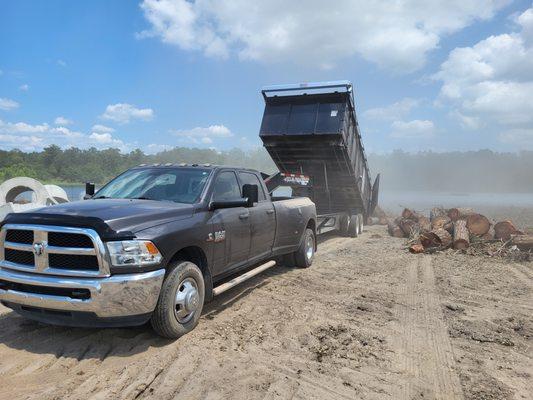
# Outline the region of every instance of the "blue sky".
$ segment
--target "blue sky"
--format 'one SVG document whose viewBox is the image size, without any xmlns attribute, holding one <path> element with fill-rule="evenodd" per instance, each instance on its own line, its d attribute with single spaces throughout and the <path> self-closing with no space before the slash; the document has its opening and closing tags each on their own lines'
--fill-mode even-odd
<svg viewBox="0 0 533 400">
<path fill-rule="evenodd" d="M 373 2 L 342 0 L 333 3 L 309 0 L 306 7 L 277 0 L 258 2 L 240 0 L 162 1 L 88 1 L 10 1 L 0 4 L 0 149 L 39 150 L 53 142 L 62 147 L 117 147 L 126 152 L 137 147 L 149 153 L 173 146 L 212 147 L 218 149 L 259 147 L 258 132 L 263 108 L 260 87 L 267 84 L 346 79 L 353 81 L 361 130 L 366 148 L 371 152 L 388 152 L 394 149 L 447 151 L 487 148 L 502 151 L 533 149 L 533 13 L 531 1 L 486 0 L 438 1 Z"/>
</svg>

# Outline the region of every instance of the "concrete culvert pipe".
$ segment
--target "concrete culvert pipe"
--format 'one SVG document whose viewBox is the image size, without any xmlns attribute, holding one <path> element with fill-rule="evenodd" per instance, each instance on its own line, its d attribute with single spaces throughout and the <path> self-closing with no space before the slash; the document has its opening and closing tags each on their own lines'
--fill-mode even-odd
<svg viewBox="0 0 533 400">
<path fill-rule="evenodd" d="M 33 198 L 34 195 L 35 203 L 42 205 L 51 204 L 56 204 L 56 201 L 50 198 L 48 191 L 44 185 L 35 179 L 27 177 L 16 177 L 6 181 L 0 185 L 0 205 L 8 203 L 14 202 L 19 194 L 29 191 L 33 192 L 32 197 Z"/>
<path fill-rule="evenodd" d="M 64 189 L 56 185 L 44 185 L 48 193 L 48 198 L 47 205 L 60 203 L 64 203 L 69 202 L 68 195 Z M 32 202 L 36 202 L 36 197 L 32 192 Z"/>
</svg>

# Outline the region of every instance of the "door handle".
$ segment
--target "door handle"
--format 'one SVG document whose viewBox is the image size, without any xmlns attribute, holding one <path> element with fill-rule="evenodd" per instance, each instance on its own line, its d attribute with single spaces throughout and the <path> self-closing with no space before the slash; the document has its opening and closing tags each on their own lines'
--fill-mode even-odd
<svg viewBox="0 0 533 400">
<path fill-rule="evenodd" d="M 247 213 L 243 213 L 245 214 L 240 214 L 239 217 L 239 219 L 243 220 L 249 218 L 249 214 Z"/>
<path fill-rule="evenodd" d="M 270 209 L 265 212 L 270 215 L 274 214 L 274 210 L 272 209 Z"/>
</svg>

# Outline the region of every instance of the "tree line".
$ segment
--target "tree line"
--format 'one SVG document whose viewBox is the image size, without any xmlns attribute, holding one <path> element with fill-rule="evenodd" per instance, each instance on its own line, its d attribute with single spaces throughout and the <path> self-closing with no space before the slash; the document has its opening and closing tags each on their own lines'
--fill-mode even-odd
<svg viewBox="0 0 533 400">
<path fill-rule="evenodd" d="M 462 192 L 533 192 L 533 151 L 524 151 L 517 153 L 504 153 L 485 150 L 478 151 L 437 153 L 432 151 L 413 153 L 398 151 L 386 154 L 372 154 L 368 156 L 371 174 L 375 177 L 378 172 L 382 174 L 381 189 L 386 190 L 416 190 Z M 143 163 L 206 163 L 247 167 L 270 173 L 274 172 L 276 168 L 267 152 L 262 148 L 245 151 L 237 148 L 226 151 L 180 147 L 150 155 L 145 154 L 139 149 L 123 154 L 117 149 L 99 150 L 95 148 L 85 149 L 71 148 L 62 150 L 59 146 L 52 145 L 39 152 L 23 152 L 19 150 L 0 150 L 0 182 L 18 176 L 29 176 L 47 183 L 78 184 L 89 181 L 102 184 L 127 169 Z"/>
</svg>

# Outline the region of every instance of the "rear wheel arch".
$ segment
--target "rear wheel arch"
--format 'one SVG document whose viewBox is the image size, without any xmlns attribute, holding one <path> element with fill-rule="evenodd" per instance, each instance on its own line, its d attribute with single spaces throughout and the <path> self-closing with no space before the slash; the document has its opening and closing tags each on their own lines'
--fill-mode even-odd
<svg viewBox="0 0 533 400">
<path fill-rule="evenodd" d="M 213 287 L 212 278 L 209 268 L 207 257 L 203 249 L 197 246 L 189 246 L 181 249 L 174 254 L 167 264 L 167 269 L 177 261 L 188 261 L 198 266 L 202 273 L 204 278 L 205 286 L 205 302 L 209 301 L 213 298 L 212 291 Z"/>
</svg>

